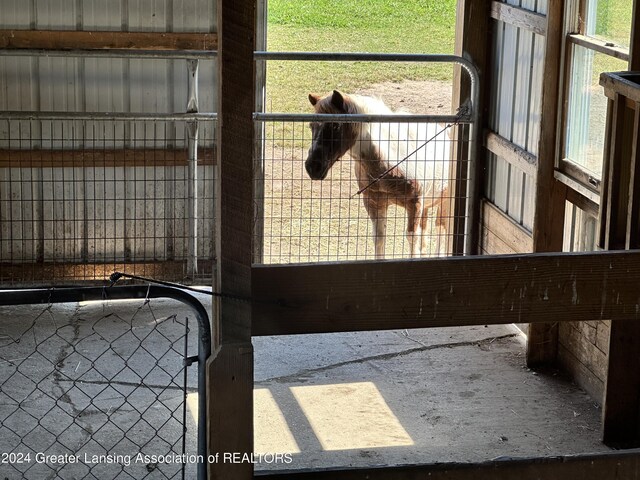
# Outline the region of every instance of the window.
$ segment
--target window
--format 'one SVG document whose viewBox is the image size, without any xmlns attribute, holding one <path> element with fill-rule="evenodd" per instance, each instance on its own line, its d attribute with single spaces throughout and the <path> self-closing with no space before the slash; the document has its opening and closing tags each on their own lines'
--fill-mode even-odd
<svg viewBox="0 0 640 480">
<path fill-rule="evenodd" d="M 575 0 L 567 3 L 567 12 L 576 12 L 573 19 L 569 18 L 568 34 L 566 43 L 568 63 L 565 78 L 565 99 L 563 146 L 563 159 L 560 164 L 561 172 L 587 187 L 599 192 L 599 181 L 602 175 L 605 130 L 607 111 L 607 100 L 599 84 L 600 73 L 607 71 L 622 71 L 627 70 L 631 32 L 633 2 L 629 0 Z"/>
<path fill-rule="evenodd" d="M 564 251 L 581 251 L 597 249 L 599 203 L 603 193 L 602 184 L 608 102 L 599 83 L 601 72 L 628 71 L 633 6 L 634 0 L 571 0 L 565 3 L 565 26 L 566 30 L 563 117 L 561 136 L 562 143 L 561 156 L 556 177 L 568 186 L 564 238 Z"/>
<path fill-rule="evenodd" d="M 607 101 L 599 84 L 600 73 L 604 71 L 619 71 L 628 69 L 626 62 L 579 45 L 574 45 L 571 59 L 572 69 L 572 74 L 569 79 L 569 93 L 566 120 L 565 155 L 568 160 L 584 168 L 591 175 L 600 178 L 603 161 L 605 129 L 607 108 Z"/>
</svg>

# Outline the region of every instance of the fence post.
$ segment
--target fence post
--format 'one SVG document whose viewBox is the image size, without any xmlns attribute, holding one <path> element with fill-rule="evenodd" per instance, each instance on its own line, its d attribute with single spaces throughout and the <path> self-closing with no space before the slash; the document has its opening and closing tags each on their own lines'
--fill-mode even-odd
<svg viewBox="0 0 640 480">
<path fill-rule="evenodd" d="M 194 278 L 198 270 L 197 261 L 198 253 L 197 249 L 198 233 L 197 225 L 198 219 L 198 211 L 197 184 L 198 180 L 197 169 L 198 131 L 198 124 L 197 120 L 187 122 L 188 144 L 187 214 L 188 224 L 187 275 L 190 279 Z M 199 61 L 196 59 L 187 59 L 188 79 L 188 90 L 187 113 L 198 113 L 198 71 Z"/>
<path fill-rule="evenodd" d="M 254 60 L 255 40 L 256 0 L 218 0 L 217 6 L 219 47 L 218 56 L 218 136 L 219 194 L 216 205 L 219 222 L 219 288 L 223 293 L 251 297 L 252 259 L 254 166 L 253 161 L 254 151 L 255 65 Z M 208 402 L 209 454 L 250 456 L 253 451 L 253 347 L 251 341 L 252 306 L 250 302 L 221 298 L 218 312 L 214 316 L 214 351 L 208 369 Z M 239 480 L 251 480 L 253 476 L 253 463 L 244 461 L 221 461 L 208 464 L 210 479 Z"/>
</svg>

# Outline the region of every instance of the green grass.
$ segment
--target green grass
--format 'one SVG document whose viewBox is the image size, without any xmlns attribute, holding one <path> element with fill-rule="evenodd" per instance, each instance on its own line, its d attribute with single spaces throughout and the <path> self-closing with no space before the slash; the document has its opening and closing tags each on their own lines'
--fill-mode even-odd
<svg viewBox="0 0 640 480">
<path fill-rule="evenodd" d="M 592 0 L 596 5 L 596 19 L 594 27 L 596 36 L 623 46 L 628 47 L 630 43 L 630 39 L 632 12 L 633 2 L 630 0 Z"/>
<path fill-rule="evenodd" d="M 453 53 L 455 34 L 455 0 L 428 1 L 424 0 L 345 0 L 338 2 L 327 0 L 270 0 L 268 18 L 268 49 L 274 51 L 320 51 L 430 53 Z M 390 81 L 398 82 L 404 79 L 426 79 L 451 80 L 453 68 L 445 64 L 384 64 L 365 62 L 269 62 L 267 70 L 267 108 L 273 111 L 304 112 L 309 110 L 307 94 L 311 92 L 324 93 L 336 88 L 349 92 L 371 84 Z"/>
</svg>

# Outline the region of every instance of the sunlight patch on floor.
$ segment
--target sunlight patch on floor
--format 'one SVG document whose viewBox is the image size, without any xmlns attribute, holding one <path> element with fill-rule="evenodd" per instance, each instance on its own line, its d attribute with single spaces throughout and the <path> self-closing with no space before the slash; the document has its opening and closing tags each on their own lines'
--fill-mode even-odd
<svg viewBox="0 0 640 480">
<path fill-rule="evenodd" d="M 299 447 L 293 436 L 283 413 L 271 393 L 268 389 L 254 389 L 254 452 L 258 454 L 293 453 L 300 453 Z"/>
<path fill-rule="evenodd" d="M 291 391 L 302 409 L 324 450 L 340 450 L 404 446 L 413 445 L 413 440 L 399 422 L 374 384 L 370 382 L 304 386 L 291 387 Z"/>
</svg>

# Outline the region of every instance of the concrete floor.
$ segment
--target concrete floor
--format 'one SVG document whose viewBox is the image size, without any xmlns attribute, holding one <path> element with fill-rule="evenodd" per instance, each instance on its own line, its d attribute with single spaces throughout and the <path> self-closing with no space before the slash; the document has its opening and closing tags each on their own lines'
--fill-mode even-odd
<svg viewBox="0 0 640 480">
<path fill-rule="evenodd" d="M 515 326 L 499 326 L 255 338 L 256 450 L 260 452 L 291 452 L 290 463 L 259 463 L 256 469 L 266 469 L 365 466 L 457 461 L 479 461 L 497 458 L 583 453 L 609 450 L 600 442 L 599 431 L 601 410 L 586 393 L 557 371 L 535 372 L 524 367 L 524 339 Z"/>
<path fill-rule="evenodd" d="M 608 450 L 599 441 L 600 410 L 586 394 L 559 372 L 534 372 L 524 367 L 524 338 L 514 326 L 327 334 L 255 338 L 255 439 L 258 456 L 257 470 L 386 465 L 454 461 L 481 461 L 495 458 L 582 453 Z M 147 454 L 166 447 L 161 441 L 155 449 L 151 426 L 137 420 L 166 422 L 169 407 L 179 419 L 182 344 L 169 348 L 166 338 L 180 338 L 185 329 L 173 318 L 182 319 L 188 312 L 176 302 L 153 300 L 147 305 L 125 303 L 64 305 L 52 307 L 4 308 L 0 312 L 0 451 L 10 452 L 18 445 L 33 452 L 50 449 L 59 454 L 77 450 L 92 453 L 106 447 L 135 454 L 143 444 Z M 24 478 L 80 478 L 88 469 L 68 465 L 33 465 Z M 195 450 L 195 368 L 189 372 L 188 452 Z M 157 478 L 147 464 L 127 467 L 110 466 L 116 477 Z M 23 469 L 0 465 L 0 478 L 18 478 Z M 166 440 L 180 433 L 179 423 L 173 422 L 160 431 Z M 126 429 L 129 440 L 119 443 L 120 429 Z M 100 336 L 113 342 L 110 348 L 101 347 Z M 121 327 L 136 334 L 121 335 L 116 329 Z M 123 369 L 122 358 L 137 367 Z M 143 402 L 162 400 L 156 408 Z M 103 466 L 93 466 L 91 472 L 100 472 Z M 189 351 L 194 352 L 195 342 L 190 340 Z M 143 337 L 145 349 L 136 348 Z M 167 379 L 169 389 L 160 386 Z"/>
</svg>

